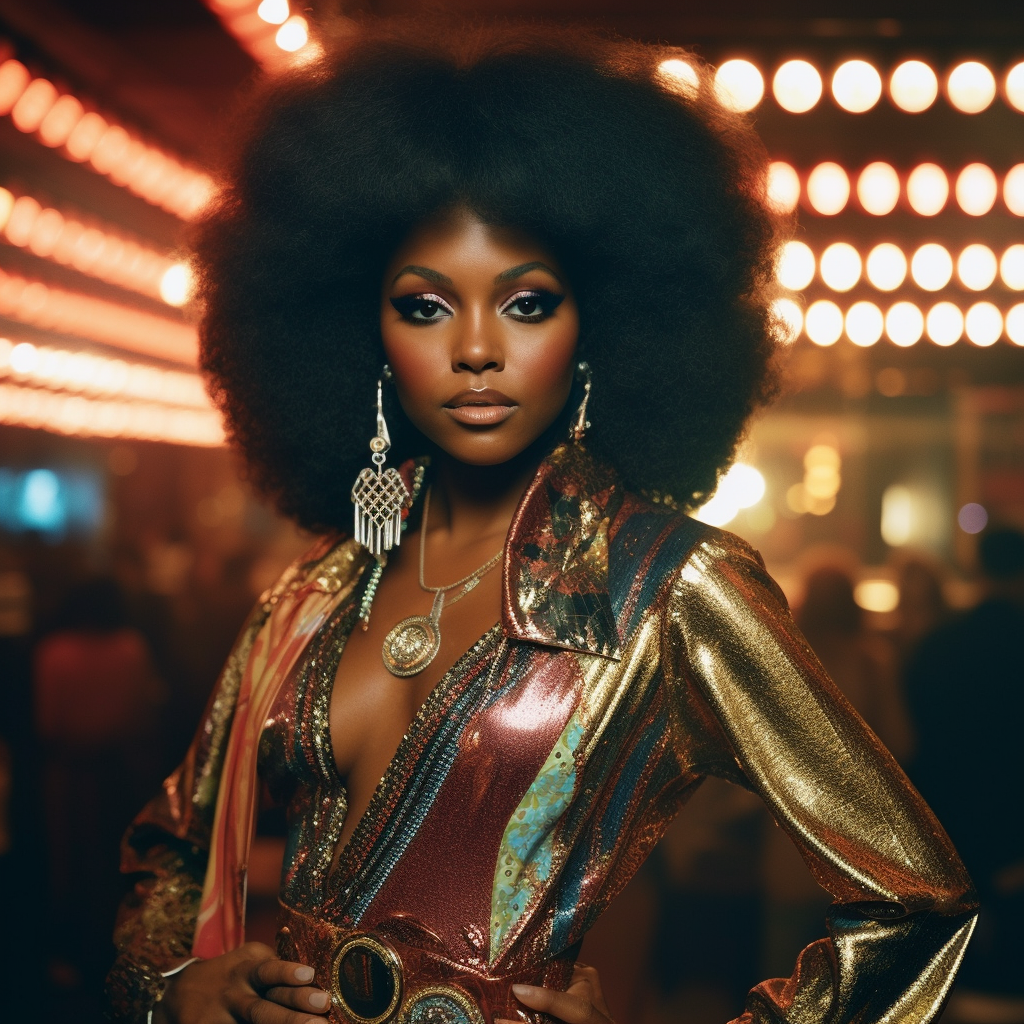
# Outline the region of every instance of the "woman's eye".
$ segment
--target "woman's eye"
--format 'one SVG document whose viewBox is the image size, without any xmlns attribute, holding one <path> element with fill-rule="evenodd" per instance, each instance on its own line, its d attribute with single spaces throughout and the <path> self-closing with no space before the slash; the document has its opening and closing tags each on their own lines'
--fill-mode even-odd
<svg viewBox="0 0 1024 1024">
<path fill-rule="evenodd" d="M 545 320 L 557 307 L 563 301 L 564 296 L 541 290 L 533 290 L 526 292 L 522 292 L 512 296 L 500 307 L 499 312 L 522 322 L 533 322 Z"/>
<path fill-rule="evenodd" d="M 453 314 L 451 308 L 437 296 L 427 295 L 409 295 L 390 299 L 391 306 L 406 320 L 417 323 L 427 323 L 439 321 Z"/>
</svg>

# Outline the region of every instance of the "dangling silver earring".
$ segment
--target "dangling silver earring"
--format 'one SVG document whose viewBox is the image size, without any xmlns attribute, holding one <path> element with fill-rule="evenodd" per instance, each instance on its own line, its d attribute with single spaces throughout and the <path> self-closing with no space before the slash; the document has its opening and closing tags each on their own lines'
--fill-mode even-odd
<svg viewBox="0 0 1024 1024">
<path fill-rule="evenodd" d="M 579 444 L 586 435 L 586 431 L 591 427 L 591 423 L 587 417 L 587 411 L 592 385 L 592 371 L 587 361 L 582 361 L 577 365 L 576 372 L 577 379 L 582 380 L 584 387 L 584 395 L 570 428 L 570 439 Z"/>
<path fill-rule="evenodd" d="M 370 442 L 371 458 L 376 469 L 365 468 L 359 474 L 351 492 L 351 498 L 354 504 L 354 538 L 377 558 L 400 543 L 402 510 L 410 504 L 411 496 L 399 473 L 394 468 L 382 469 L 391 444 L 382 406 L 382 389 L 384 379 L 390 379 L 390 369 L 386 364 L 382 376 L 377 383 L 377 432 Z"/>
</svg>

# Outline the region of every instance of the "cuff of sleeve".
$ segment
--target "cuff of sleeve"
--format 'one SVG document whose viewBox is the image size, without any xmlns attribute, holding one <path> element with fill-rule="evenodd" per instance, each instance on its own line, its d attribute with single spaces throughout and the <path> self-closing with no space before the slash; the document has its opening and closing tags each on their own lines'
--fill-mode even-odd
<svg viewBox="0 0 1024 1024">
<path fill-rule="evenodd" d="M 198 958 L 192 958 L 163 973 L 148 964 L 121 956 L 115 963 L 108 976 L 106 986 L 108 1010 L 108 1019 L 119 1024 L 152 1024 L 153 1007 L 163 998 L 167 979 L 194 962 Z"/>
</svg>

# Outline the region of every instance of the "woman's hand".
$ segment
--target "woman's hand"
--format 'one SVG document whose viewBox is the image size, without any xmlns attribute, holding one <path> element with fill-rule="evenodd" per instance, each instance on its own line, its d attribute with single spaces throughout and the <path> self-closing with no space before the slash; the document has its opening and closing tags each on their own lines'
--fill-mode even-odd
<svg viewBox="0 0 1024 1024">
<path fill-rule="evenodd" d="M 323 1024 L 319 1018 L 309 1016 L 326 1014 L 330 1004 L 330 996 L 322 990 L 309 985 L 314 975 L 313 969 L 307 966 L 280 960 L 271 948 L 260 943 L 250 942 L 227 954 L 191 964 L 169 979 L 163 998 L 154 1007 L 152 1024 L 233 1024 L 240 1021 L 252 1024 Z"/>
<path fill-rule="evenodd" d="M 559 1019 L 567 1024 L 614 1024 L 602 992 L 597 969 L 577 962 L 574 966 L 574 972 L 568 989 L 564 992 L 542 987 L 523 985 L 513 985 L 512 990 L 519 1001 L 530 1009 L 542 1012 Z M 494 1024 L 515 1024 L 496 1019 Z"/>
</svg>

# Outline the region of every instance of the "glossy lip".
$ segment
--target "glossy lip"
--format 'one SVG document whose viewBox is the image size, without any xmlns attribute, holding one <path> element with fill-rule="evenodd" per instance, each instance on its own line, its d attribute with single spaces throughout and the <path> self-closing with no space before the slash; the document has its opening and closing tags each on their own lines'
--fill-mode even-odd
<svg viewBox="0 0 1024 1024">
<path fill-rule="evenodd" d="M 518 407 L 516 402 L 503 393 L 494 389 L 465 389 L 450 398 L 444 405 L 445 411 L 454 419 L 462 424 L 474 426 L 491 426 L 502 422 L 509 418 Z"/>
</svg>

